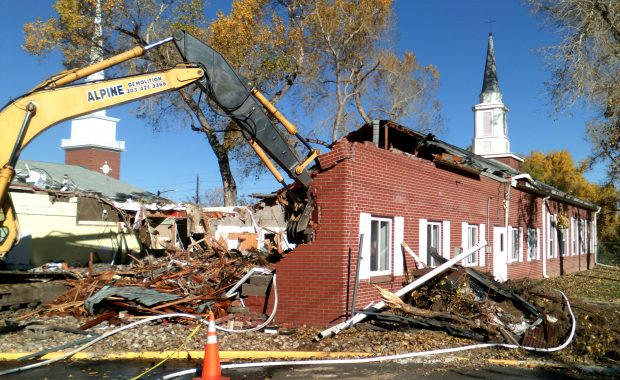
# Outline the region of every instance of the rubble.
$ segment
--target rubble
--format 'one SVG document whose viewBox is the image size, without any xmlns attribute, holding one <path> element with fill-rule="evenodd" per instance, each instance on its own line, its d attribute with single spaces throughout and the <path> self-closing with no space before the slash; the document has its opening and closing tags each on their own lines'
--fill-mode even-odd
<svg viewBox="0 0 620 380">
<path fill-rule="evenodd" d="M 570 329 L 570 319 L 562 298 L 549 288 L 542 288 L 531 282 L 500 284 L 473 269 L 455 266 L 400 297 L 378 287 L 378 293 L 389 310 L 361 311 L 366 317 L 364 321 L 329 339 L 313 340 L 318 331 L 304 327 L 294 328 L 281 324 L 270 325 L 270 331 L 244 334 L 220 333 L 221 350 L 268 350 L 343 351 L 378 354 L 392 354 L 466 346 L 475 341 L 547 348 L 556 346 L 565 341 Z M 149 315 L 176 313 L 186 313 L 205 316 L 210 309 L 215 312 L 221 326 L 236 329 L 259 325 L 265 319 L 265 315 L 251 314 L 233 299 L 248 285 L 257 286 L 248 280 L 268 272 L 271 267 L 268 254 L 260 251 L 226 251 L 220 244 L 201 242 L 194 252 L 172 250 L 160 258 L 142 257 L 128 265 L 115 267 L 96 265 L 91 269 L 70 269 L 72 276 L 67 282 L 71 288 L 60 298 L 34 311 L 6 314 L 0 333 L 11 336 L 0 347 L 4 351 L 52 351 L 88 341 L 116 327 Z M 590 354 L 579 358 L 582 362 L 596 354 L 599 361 L 618 357 L 618 321 L 610 319 L 619 312 L 617 306 L 610 306 L 608 316 L 597 313 L 601 306 L 573 300 L 582 331 L 597 337 L 595 342 L 579 334 L 571 350 L 559 355 Z M 152 323 L 131 332 L 125 332 L 94 346 L 97 352 L 148 350 L 164 349 L 155 342 L 162 342 L 169 349 L 180 345 L 194 325 L 194 321 L 177 318 L 176 323 L 164 322 Z M 528 358 L 524 351 L 514 351 L 510 354 L 500 350 L 482 352 L 479 357 Z M 408 272 L 410 284 L 427 275 L 433 268 L 424 268 Z M 596 323 L 606 323 L 610 329 L 609 336 L 598 335 Z M 200 350 L 203 342 L 194 341 L 185 348 Z M 545 281 L 560 282 L 567 277 Z M 619 271 L 612 272 L 620 281 Z"/>
<path fill-rule="evenodd" d="M 267 253 L 256 251 L 242 253 L 238 251 L 225 251 L 217 243 L 209 247 L 205 246 L 193 252 L 175 250 L 160 258 L 149 257 L 135 261 L 129 265 L 113 267 L 99 266 L 99 274 L 84 273 L 79 279 L 66 280 L 70 288 L 64 295 L 44 306 L 43 314 L 70 314 L 76 317 L 96 316 L 103 314 L 108 317 L 99 322 L 115 317 L 110 312 L 134 315 L 152 315 L 172 313 L 186 313 L 206 316 L 211 309 L 219 317 L 226 317 L 228 307 L 232 306 L 232 301 L 226 293 L 238 283 L 252 268 L 268 266 Z"/>
</svg>

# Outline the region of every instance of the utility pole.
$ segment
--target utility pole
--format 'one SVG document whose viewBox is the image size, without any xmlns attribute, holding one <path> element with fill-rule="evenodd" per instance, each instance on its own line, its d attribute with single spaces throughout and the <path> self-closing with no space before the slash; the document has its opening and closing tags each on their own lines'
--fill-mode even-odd
<svg viewBox="0 0 620 380">
<path fill-rule="evenodd" d="M 195 196 L 196 204 L 200 205 L 199 190 L 199 177 L 197 174 L 196 183 L 196 194 Z"/>
</svg>

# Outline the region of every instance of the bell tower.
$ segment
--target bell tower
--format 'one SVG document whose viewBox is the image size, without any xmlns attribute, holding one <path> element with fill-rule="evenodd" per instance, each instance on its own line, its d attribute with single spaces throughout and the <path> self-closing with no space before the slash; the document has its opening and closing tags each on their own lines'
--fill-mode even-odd
<svg viewBox="0 0 620 380">
<path fill-rule="evenodd" d="M 510 142 L 508 137 L 507 118 L 508 108 L 502 101 L 502 94 L 500 90 L 497 73 L 493 40 L 493 36 L 489 32 L 487 51 L 482 88 L 479 98 L 479 104 L 473 106 L 474 118 L 474 126 L 473 153 L 477 154 L 486 158 L 493 158 L 509 165 L 518 170 L 520 169 L 521 158 L 510 152 Z"/>
<path fill-rule="evenodd" d="M 71 134 L 69 139 L 62 139 L 61 147 L 65 152 L 65 164 L 81 166 L 91 170 L 99 172 L 120 180 L 120 159 L 121 153 L 125 148 L 125 141 L 116 140 L 116 125 L 119 119 L 107 116 L 105 109 L 71 120 Z M 97 1 L 95 12 L 93 46 L 90 56 L 90 64 L 98 63 L 103 59 L 102 44 L 102 28 L 101 24 L 102 18 L 100 1 Z M 104 79 L 104 72 L 100 71 L 87 77 L 85 82 L 96 82 Z"/>
</svg>

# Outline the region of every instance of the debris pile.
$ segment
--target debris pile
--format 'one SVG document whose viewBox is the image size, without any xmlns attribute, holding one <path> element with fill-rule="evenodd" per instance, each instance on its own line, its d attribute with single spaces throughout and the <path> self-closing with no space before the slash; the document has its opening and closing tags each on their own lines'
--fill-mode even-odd
<svg viewBox="0 0 620 380">
<path fill-rule="evenodd" d="M 70 314 L 76 317 L 91 315 L 100 315 L 108 317 L 97 321 L 98 323 L 118 315 L 152 315 L 174 313 L 187 313 L 197 315 L 206 315 L 211 310 L 219 317 L 225 316 L 233 301 L 224 294 L 234 286 L 254 267 L 270 267 L 265 253 L 257 250 L 242 253 L 235 250 L 227 251 L 215 244 L 207 248 L 203 247 L 192 252 L 184 251 L 168 251 L 166 256 L 158 258 L 148 257 L 142 260 L 135 258 L 131 265 L 114 267 L 109 267 L 104 271 L 94 275 L 92 266 L 81 278 L 66 280 L 70 288 L 66 293 L 49 304 L 45 305 L 47 314 Z"/>
<path fill-rule="evenodd" d="M 458 266 L 451 268 L 408 293 L 402 299 L 394 293 L 375 285 L 387 310 L 372 309 L 361 311 L 370 317 L 366 324 L 371 328 L 377 330 L 396 330 L 423 329 L 441 331 L 456 337 L 465 338 L 481 342 L 502 343 L 538 348 L 548 348 L 557 347 L 570 334 L 571 324 L 570 316 L 563 308 L 562 298 L 558 295 L 557 302 L 547 303 L 545 307 L 537 307 L 523 295 L 473 269 Z M 411 273 L 410 283 L 430 272 L 433 268 L 422 268 Z M 439 263 L 447 261 L 438 255 L 433 255 Z"/>
</svg>

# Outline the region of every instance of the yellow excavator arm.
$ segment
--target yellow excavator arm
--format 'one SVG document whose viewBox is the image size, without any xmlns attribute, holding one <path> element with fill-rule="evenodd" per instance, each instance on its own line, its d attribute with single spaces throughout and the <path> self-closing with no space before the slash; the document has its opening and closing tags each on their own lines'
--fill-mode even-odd
<svg viewBox="0 0 620 380">
<path fill-rule="evenodd" d="M 195 83 L 221 111 L 231 118 L 240 128 L 244 136 L 279 182 L 287 189 L 290 196 L 288 218 L 289 224 L 287 232 L 289 241 L 296 242 L 304 240 L 313 233 L 308 225 L 312 211 L 311 200 L 304 199 L 312 178 L 307 167 L 318 155 L 320 151 L 312 149 L 296 130 L 260 92 L 239 75 L 218 52 L 184 31 L 176 30 L 174 36 L 144 47 L 140 46 L 85 68 L 63 72 L 42 83 L 26 94 L 7 104 L 0 112 L 0 256 L 7 253 L 19 237 L 17 220 L 8 194 L 9 186 L 14 176 L 14 168 L 20 153 L 34 138 L 47 129 L 63 121 L 117 105 L 138 100 L 168 91 L 177 90 Z M 142 55 L 150 49 L 171 41 L 175 44 L 185 64 L 164 71 L 80 84 L 71 84 L 89 75 Z M 309 154 L 305 159 L 299 157 L 273 124 L 272 119 L 278 120 L 290 134 L 294 136 L 307 147 Z M 299 196 L 290 190 L 271 160 L 275 161 L 297 184 Z"/>
<path fill-rule="evenodd" d="M 79 70 L 62 73 L 39 85 L 34 90 L 6 105 L 0 112 L 0 128 L 2 137 L 0 144 L 0 255 L 6 254 L 19 237 L 19 228 L 8 192 L 9 187 L 14 175 L 14 168 L 20 152 L 35 138 L 45 130 L 63 121 L 110 107 L 141 99 L 165 92 L 180 89 L 203 78 L 205 73 L 199 66 L 181 65 L 164 71 L 74 85 L 68 84 L 96 72 L 141 55 L 155 44 L 149 47 L 138 47 L 104 61 Z"/>
</svg>

